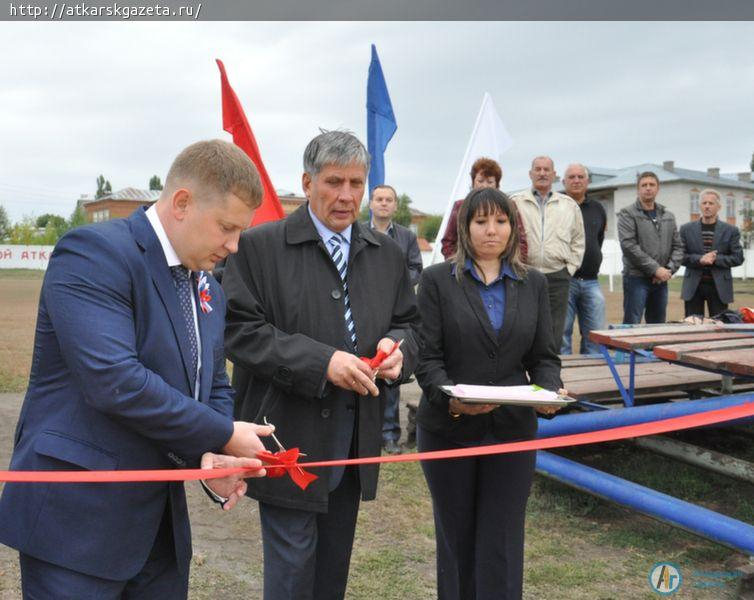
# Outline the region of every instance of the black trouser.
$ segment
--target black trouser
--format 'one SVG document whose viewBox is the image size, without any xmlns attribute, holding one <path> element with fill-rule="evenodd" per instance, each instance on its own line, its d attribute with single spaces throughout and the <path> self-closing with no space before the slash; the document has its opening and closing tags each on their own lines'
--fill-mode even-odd
<svg viewBox="0 0 754 600">
<path fill-rule="evenodd" d="M 685 316 L 696 315 L 704 316 L 705 302 L 708 308 L 708 316 L 712 317 L 728 309 L 728 304 L 723 303 L 720 299 L 713 280 L 701 280 L 694 295 L 691 300 L 684 302 L 685 310 Z"/>
<path fill-rule="evenodd" d="M 563 268 L 562 270 L 545 274 L 548 282 L 548 294 L 552 321 L 553 341 L 556 354 L 560 350 L 560 346 L 563 334 L 568 307 L 571 276 L 567 268 Z"/>
<path fill-rule="evenodd" d="M 536 453 L 532 451 L 455 459 L 423 461 L 422 467 L 432 498 L 436 535 L 438 600 L 519 600 L 522 596 L 525 510 L 534 473 Z M 419 426 L 417 430 L 418 449 L 422 452 L 460 447 L 452 442 Z"/>
<path fill-rule="evenodd" d="M 345 595 L 352 547 L 361 493 L 357 467 L 347 466 L 339 486 L 329 494 L 327 513 L 318 513 L 305 510 L 291 509 L 260 502 L 259 506 L 264 552 L 264 600 L 342 600 Z"/>
</svg>

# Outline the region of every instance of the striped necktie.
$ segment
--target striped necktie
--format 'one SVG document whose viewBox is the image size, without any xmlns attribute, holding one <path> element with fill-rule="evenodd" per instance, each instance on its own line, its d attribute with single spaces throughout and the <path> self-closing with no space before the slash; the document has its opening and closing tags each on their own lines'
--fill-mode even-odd
<svg viewBox="0 0 754 600">
<path fill-rule="evenodd" d="M 332 259 L 340 275 L 343 284 L 345 312 L 344 313 L 345 322 L 349 337 L 355 352 L 356 350 L 356 339 L 355 326 L 353 320 L 347 284 L 347 258 L 344 254 L 343 247 L 344 238 L 339 234 L 334 234 L 328 242 Z"/>
</svg>

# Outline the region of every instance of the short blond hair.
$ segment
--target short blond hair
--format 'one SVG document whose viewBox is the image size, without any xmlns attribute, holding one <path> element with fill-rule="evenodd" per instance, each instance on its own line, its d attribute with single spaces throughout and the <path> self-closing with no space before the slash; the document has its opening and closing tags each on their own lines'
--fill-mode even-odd
<svg viewBox="0 0 754 600">
<path fill-rule="evenodd" d="M 169 194 L 190 182 L 196 184 L 210 195 L 218 194 L 223 198 L 232 193 L 251 208 L 257 208 L 262 202 L 263 190 L 257 169 L 251 160 L 237 145 L 221 140 L 208 140 L 194 143 L 181 151 L 172 164 L 167 175 L 163 195 Z"/>
<path fill-rule="evenodd" d="M 713 189 L 708 188 L 701 191 L 699 195 L 699 200 L 703 199 L 705 195 L 710 195 L 715 196 L 718 205 L 722 205 L 721 196 L 717 191 Z"/>
</svg>

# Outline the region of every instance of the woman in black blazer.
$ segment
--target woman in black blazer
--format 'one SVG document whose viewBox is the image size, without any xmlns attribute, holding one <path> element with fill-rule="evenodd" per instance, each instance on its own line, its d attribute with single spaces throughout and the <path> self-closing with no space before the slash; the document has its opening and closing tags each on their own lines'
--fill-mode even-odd
<svg viewBox="0 0 754 600">
<path fill-rule="evenodd" d="M 417 416 L 417 439 L 420 452 L 531 439 L 536 436 L 537 422 L 535 411 L 528 407 L 465 404 L 444 394 L 438 387 L 458 383 L 502 386 L 532 383 L 553 391 L 561 388 L 560 365 L 553 340 L 545 276 L 534 270 L 527 270 L 520 259 L 516 208 L 504 193 L 494 189 L 473 190 L 463 202 L 459 213 L 457 254 L 451 261 L 430 267 L 422 273 L 418 294 L 424 345 L 416 375 L 424 393 Z M 524 528 L 525 509 L 534 473 L 535 451 L 421 463 L 432 498 L 436 532 L 438 596 L 440 600 L 518 599 L 522 596 Z"/>
</svg>

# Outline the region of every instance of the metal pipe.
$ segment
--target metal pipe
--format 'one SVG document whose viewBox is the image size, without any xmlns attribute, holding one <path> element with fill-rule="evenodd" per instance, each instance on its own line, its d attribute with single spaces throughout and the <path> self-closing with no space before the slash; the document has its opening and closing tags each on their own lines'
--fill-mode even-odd
<svg viewBox="0 0 754 600">
<path fill-rule="evenodd" d="M 628 481 L 547 452 L 537 451 L 537 470 L 540 474 L 599 497 L 637 511 L 646 515 L 749 555 L 754 555 L 754 526 Z"/>
<path fill-rule="evenodd" d="M 711 450 L 677 440 L 656 436 L 634 438 L 634 443 L 641 448 L 708 470 L 733 478 L 754 484 L 754 465 L 750 462 Z"/>
<path fill-rule="evenodd" d="M 724 396 L 709 399 L 657 404 L 583 413 L 573 413 L 561 415 L 551 419 L 539 419 L 539 430 L 538 437 L 542 438 L 579 433 L 642 423 L 730 407 L 754 401 L 754 393 Z M 751 421 L 750 418 L 731 421 L 725 425 L 739 425 Z"/>
</svg>

